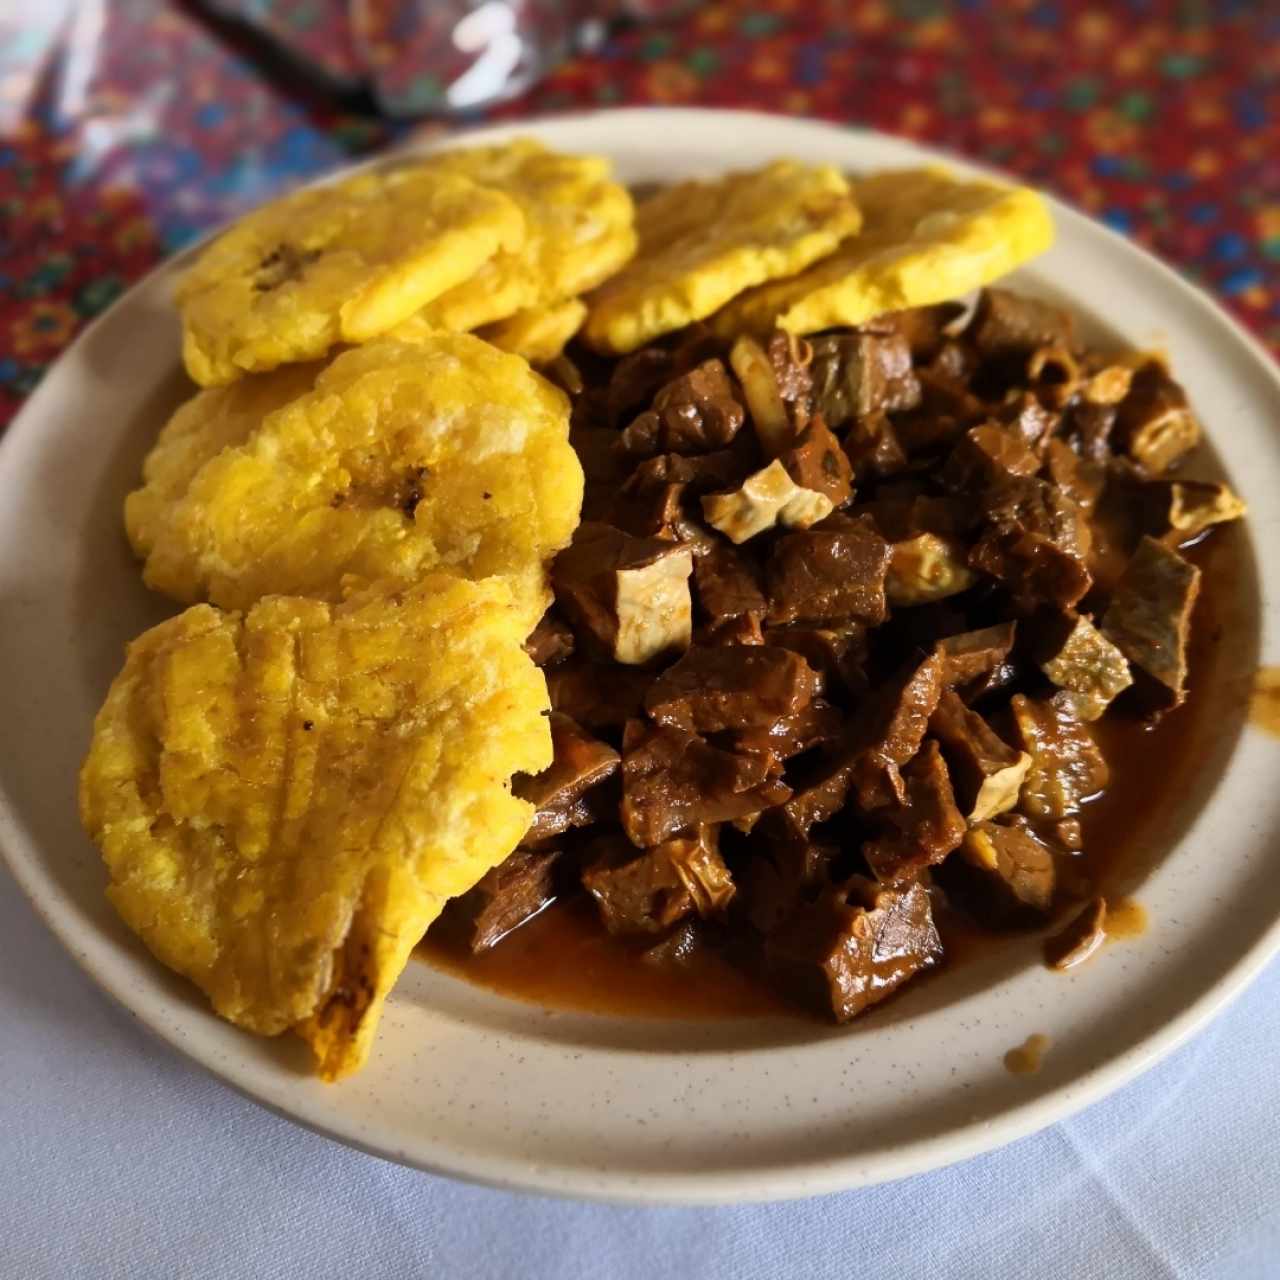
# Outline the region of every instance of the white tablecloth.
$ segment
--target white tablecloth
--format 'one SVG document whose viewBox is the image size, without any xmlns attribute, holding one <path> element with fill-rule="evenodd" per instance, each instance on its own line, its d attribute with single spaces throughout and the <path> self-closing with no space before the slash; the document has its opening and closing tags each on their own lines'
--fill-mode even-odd
<svg viewBox="0 0 1280 1280">
<path fill-rule="evenodd" d="M 1136 1083 L 1074 1119 L 982 1159 L 887 1186 L 795 1203 L 715 1209 L 635 1209 L 588 1205 L 489 1191 L 410 1171 L 343 1148 L 262 1111 L 163 1046 L 83 977 L 0 870 L 0 1276 L 3 1280 L 308 1277 L 606 1280 L 886 1276 L 892 1280 L 1059 1280 L 1207 1277 L 1249 1280 L 1280 1277 L 1280 966 L 1273 966 L 1234 1007 L 1188 1046 Z"/>
</svg>

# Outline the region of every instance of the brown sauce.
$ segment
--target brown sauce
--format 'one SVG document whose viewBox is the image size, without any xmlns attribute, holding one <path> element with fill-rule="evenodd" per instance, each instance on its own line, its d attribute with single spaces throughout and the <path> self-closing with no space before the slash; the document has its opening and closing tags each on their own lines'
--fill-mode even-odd
<svg viewBox="0 0 1280 1280">
<path fill-rule="evenodd" d="M 1108 900 L 1105 929 L 1108 940 L 1125 940 L 1143 935 L 1147 930 L 1149 921 L 1146 910 L 1141 903 L 1130 897 L 1122 897 Z"/>
<path fill-rule="evenodd" d="M 1035 1074 L 1040 1070 L 1044 1055 L 1050 1044 L 1049 1036 L 1040 1033 L 1036 1033 L 1029 1036 L 1022 1045 L 1009 1050 L 1003 1057 L 1004 1066 L 1011 1074 L 1020 1075 Z"/>
<path fill-rule="evenodd" d="M 1189 655 L 1188 701 L 1153 727 L 1138 719 L 1104 718 L 1092 727 L 1112 769 L 1112 783 L 1081 815 L 1083 850 L 1072 862 L 1079 877 L 1077 902 L 1066 905 L 1062 920 L 1078 909 L 1078 901 L 1099 892 L 1108 896 L 1108 934 L 1113 938 L 1137 935 L 1146 927 L 1145 912 L 1127 897 L 1177 836 L 1172 822 L 1183 801 L 1205 782 L 1204 763 L 1215 736 L 1229 730 L 1239 720 L 1224 703 L 1230 696 L 1243 708 L 1244 699 L 1222 660 L 1224 628 L 1233 625 L 1240 596 L 1237 576 L 1246 558 L 1242 555 L 1241 529 L 1226 529 L 1187 553 L 1204 572 Z M 439 968 L 503 995 L 554 1008 L 634 1016 L 689 1018 L 759 1016 L 813 1017 L 773 994 L 763 981 L 738 967 L 712 945 L 702 946 L 681 966 L 653 966 L 639 957 L 648 942 L 607 936 L 586 899 L 569 899 L 555 903 L 486 953 L 471 956 L 461 939 L 436 926 L 418 949 L 421 956 Z M 904 998 L 927 981 L 944 980 L 949 972 L 999 946 L 1001 938 L 976 927 L 941 901 L 934 916 L 946 950 L 940 980 L 924 974 L 903 989 Z"/>
<path fill-rule="evenodd" d="M 612 937 L 601 928 L 593 903 L 582 897 L 556 902 L 487 951 L 473 956 L 447 919 L 428 933 L 417 953 L 436 967 L 508 996 L 556 1008 L 636 1016 L 694 1018 L 794 1014 L 794 1008 L 774 994 L 766 984 L 734 964 L 716 947 L 702 944 L 678 964 L 657 964 L 644 960 L 643 951 L 655 941 Z"/>
<path fill-rule="evenodd" d="M 1270 666 L 1261 668 L 1256 672 L 1250 705 L 1250 723 L 1274 736 L 1280 737 L 1280 667 Z"/>
</svg>

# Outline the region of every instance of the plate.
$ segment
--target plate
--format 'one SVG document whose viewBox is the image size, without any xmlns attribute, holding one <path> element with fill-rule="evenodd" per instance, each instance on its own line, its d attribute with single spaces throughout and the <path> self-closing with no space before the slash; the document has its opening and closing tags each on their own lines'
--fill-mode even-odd
<svg viewBox="0 0 1280 1280">
<path fill-rule="evenodd" d="M 907 993 L 863 1022 L 838 1031 L 783 1018 L 694 1022 L 555 1013 L 502 998 L 414 962 L 394 992 L 368 1069 L 337 1087 L 310 1078 L 300 1043 L 256 1040 L 215 1019 L 194 989 L 163 971 L 120 924 L 103 896 L 104 873 L 75 816 L 76 774 L 96 711 L 128 640 L 171 610 L 144 590 L 121 531 L 120 505 L 163 418 L 186 393 L 171 295 L 174 262 L 148 277 L 86 331 L 43 380 L 0 446 L 0 844 L 20 887 L 88 974 L 164 1040 L 262 1104 L 334 1138 L 400 1162 L 502 1187 L 620 1200 L 681 1203 L 793 1197 L 890 1179 L 962 1159 L 1033 1131 L 1112 1091 L 1181 1043 L 1237 994 L 1280 946 L 1279 742 L 1245 723 L 1248 689 L 1258 663 L 1280 663 L 1280 562 L 1253 554 L 1280 536 L 1280 381 L 1262 350 L 1206 298 L 1152 258 L 1069 208 L 1057 206 L 1058 245 L 1017 280 L 1020 287 L 1068 300 L 1095 327 L 1136 345 L 1164 345 L 1252 515 L 1238 539 L 1246 570 L 1221 640 L 1233 678 L 1215 690 L 1222 714 L 1186 794 L 1160 820 L 1165 851 L 1136 891 L 1153 927 L 1065 977 L 1042 967 L 1034 940 L 1019 941 Z M 485 138 L 532 132 L 558 147 L 610 153 L 627 181 L 673 180 L 789 156 L 856 169 L 916 164 L 938 156 L 868 132 L 740 112 L 631 110 L 484 130 Z M 1033 1032 L 1052 1039 L 1039 1074 L 1011 1077 L 1001 1057 Z"/>
</svg>

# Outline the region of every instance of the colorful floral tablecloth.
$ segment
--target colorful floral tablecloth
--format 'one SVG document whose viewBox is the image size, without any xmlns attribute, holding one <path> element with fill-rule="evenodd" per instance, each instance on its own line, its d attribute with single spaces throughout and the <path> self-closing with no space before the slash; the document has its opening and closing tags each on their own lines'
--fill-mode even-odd
<svg viewBox="0 0 1280 1280">
<path fill-rule="evenodd" d="M 1280 6 L 1255 0 L 999 0 L 731 0 L 708 4 L 677 25 L 635 25 L 612 35 L 594 54 L 569 61 L 529 93 L 492 114 L 506 117 L 623 104 L 744 106 L 866 125 L 937 144 L 999 166 L 1052 190 L 1143 242 L 1216 294 L 1280 352 Z M 232 24 L 214 19 L 188 0 L 42 0 L 0 11 L 0 424 L 7 420 L 79 328 L 152 264 L 209 227 L 291 184 L 376 148 L 412 128 L 334 99 Z"/>
</svg>

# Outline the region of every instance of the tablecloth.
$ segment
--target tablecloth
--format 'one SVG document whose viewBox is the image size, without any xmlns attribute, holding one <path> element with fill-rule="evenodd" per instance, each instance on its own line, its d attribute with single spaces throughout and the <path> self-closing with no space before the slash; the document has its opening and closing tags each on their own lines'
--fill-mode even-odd
<svg viewBox="0 0 1280 1280">
<path fill-rule="evenodd" d="M 1280 969 L 1273 967 L 1225 1017 L 1148 1076 L 1080 1116 L 995 1154 L 897 1184 L 794 1204 L 703 1210 L 617 1209 L 495 1193 L 400 1169 L 301 1131 L 253 1106 L 155 1042 L 82 977 L 0 874 L 0 1277 L 228 1276 L 731 1277 L 843 1276 L 868 1271 L 897 1277 L 1268 1277 L 1280 1275 L 1280 1095 L 1271 1061 L 1280 1045 Z M 1102 6 L 1066 0 L 865 0 L 709 3 L 680 25 L 627 27 L 494 114 L 503 117 L 610 104 L 741 105 L 852 122 L 929 141 L 1024 174 L 1147 244 L 1215 293 L 1280 351 L 1280 8 L 1263 0 L 1118 0 Z M 0 11 L 0 422 L 6 421 L 77 330 L 149 266 L 206 228 L 287 185 L 396 139 L 415 126 L 381 120 L 356 99 L 333 99 L 238 28 L 183 0 L 45 0 Z"/>
</svg>

